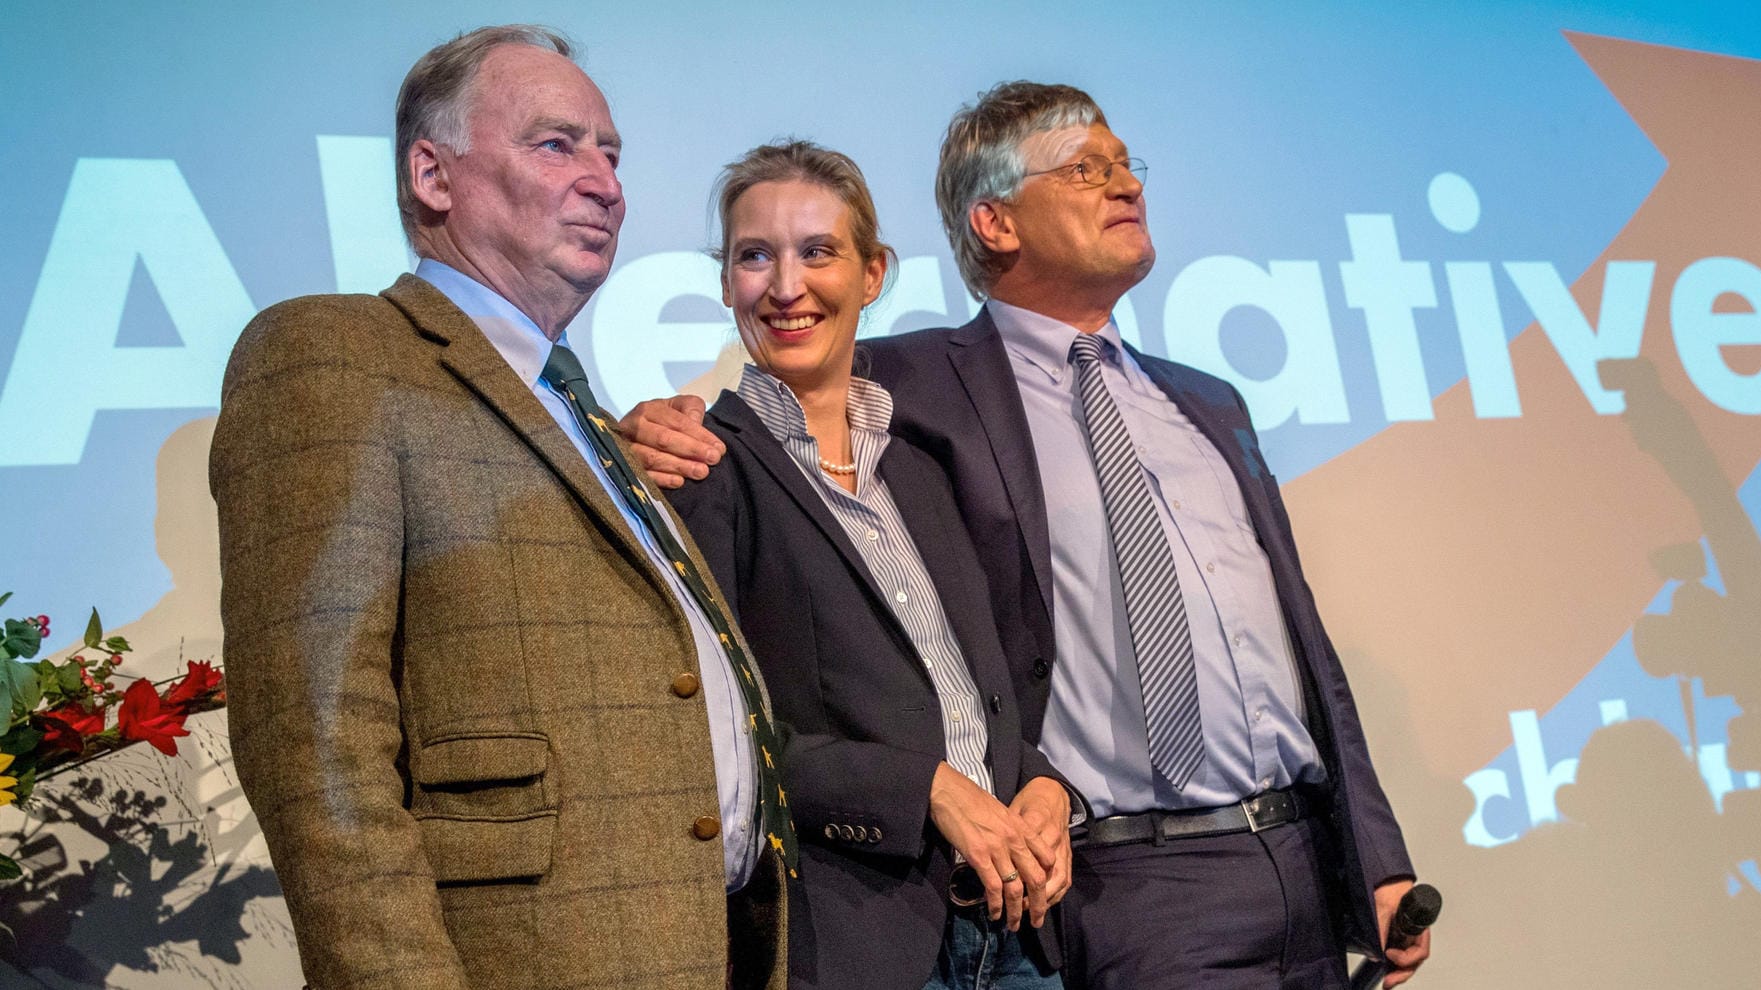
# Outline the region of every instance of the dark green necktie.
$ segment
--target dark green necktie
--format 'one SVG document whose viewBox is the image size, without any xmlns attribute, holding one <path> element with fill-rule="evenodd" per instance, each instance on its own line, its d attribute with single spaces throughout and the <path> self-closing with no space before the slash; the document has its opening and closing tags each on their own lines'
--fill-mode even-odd
<svg viewBox="0 0 1761 990">
<path fill-rule="evenodd" d="M 643 522 L 711 624 L 729 658 L 746 705 L 755 754 L 761 824 L 771 848 L 781 856 L 791 876 L 796 875 L 797 843 L 775 759 L 781 749 L 750 662 L 733 631 L 733 619 L 710 591 L 690 556 L 675 538 L 663 512 L 653 504 L 640 477 L 623 455 L 612 436 L 609 418 L 596 401 L 579 360 L 567 347 L 554 345 L 540 377 L 567 397 L 570 409 L 620 497 Z"/>
</svg>

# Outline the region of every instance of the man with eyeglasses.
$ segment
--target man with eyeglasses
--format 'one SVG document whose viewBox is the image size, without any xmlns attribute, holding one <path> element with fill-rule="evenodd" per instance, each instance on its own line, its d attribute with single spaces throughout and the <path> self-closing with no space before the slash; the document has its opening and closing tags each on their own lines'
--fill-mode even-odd
<svg viewBox="0 0 1761 990">
<path fill-rule="evenodd" d="M 1013 669 L 1025 731 L 1088 800 L 1092 814 L 1079 825 L 1073 884 L 1061 912 L 1067 985 L 1108 990 L 1346 987 L 1345 948 L 1380 954 L 1391 915 L 1414 876 L 1400 831 L 1374 772 L 1344 674 L 1303 578 L 1288 519 L 1239 394 L 1224 381 L 1125 346 L 1111 311 L 1155 263 L 1143 196 L 1144 170 L 1088 95 L 1072 87 L 1015 82 L 998 85 L 955 115 L 942 146 L 936 186 L 938 205 L 964 281 L 985 307 L 967 325 L 868 341 L 869 375 L 894 394 L 894 431 L 932 454 L 948 472 L 986 570 Z M 692 424 L 698 406 L 677 398 L 633 409 L 623 424 L 662 483 L 702 476 L 715 451 Z M 1407 948 L 1388 948 L 1388 987 L 1406 981 L 1429 953 L 1428 936 Z"/>
</svg>

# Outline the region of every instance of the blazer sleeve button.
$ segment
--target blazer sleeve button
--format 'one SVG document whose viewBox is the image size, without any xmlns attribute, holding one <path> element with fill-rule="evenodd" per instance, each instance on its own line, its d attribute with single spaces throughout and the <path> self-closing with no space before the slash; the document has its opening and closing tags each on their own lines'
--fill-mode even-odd
<svg viewBox="0 0 1761 990">
<path fill-rule="evenodd" d="M 837 840 L 839 836 L 837 825 L 828 824 L 823 828 L 823 833 L 828 840 Z"/>
<path fill-rule="evenodd" d="M 855 837 L 855 832 L 852 826 L 846 824 L 839 826 L 839 835 L 845 841 L 854 841 Z"/>
<path fill-rule="evenodd" d="M 691 827 L 691 832 L 694 837 L 700 840 L 707 841 L 715 838 L 719 835 L 721 828 L 719 820 L 715 817 L 706 815 L 696 818 Z"/>
<path fill-rule="evenodd" d="M 999 694 L 992 694 L 989 700 L 990 711 L 994 714 L 1000 714 L 1002 710 L 1002 700 Z"/>
<path fill-rule="evenodd" d="M 1043 658 L 1036 658 L 1033 663 L 1032 668 L 1033 673 L 1036 678 L 1044 678 L 1048 676 L 1050 670 L 1049 665 Z"/>
<path fill-rule="evenodd" d="M 882 830 L 878 827 L 874 827 L 869 830 L 869 836 L 868 841 L 872 844 L 877 844 L 881 842 L 883 835 Z"/>
<path fill-rule="evenodd" d="M 854 828 L 854 841 L 859 842 L 867 842 L 868 828 L 859 825 Z"/>
<path fill-rule="evenodd" d="M 678 673 L 674 678 L 671 687 L 673 692 L 680 698 L 689 698 L 695 695 L 700 689 L 701 683 L 697 675 L 689 671 Z"/>
</svg>

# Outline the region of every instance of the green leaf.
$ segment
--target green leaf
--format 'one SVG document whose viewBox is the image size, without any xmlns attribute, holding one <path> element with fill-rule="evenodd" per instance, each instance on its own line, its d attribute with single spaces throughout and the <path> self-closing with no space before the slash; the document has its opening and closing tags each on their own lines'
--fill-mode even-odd
<svg viewBox="0 0 1761 990">
<path fill-rule="evenodd" d="M 41 681 L 33 678 L 21 677 L 16 680 L 13 695 L 13 710 L 16 715 L 25 715 L 35 710 L 41 702 L 44 691 Z"/>
<path fill-rule="evenodd" d="M 28 723 L 22 723 L 0 736 L 0 751 L 20 757 L 34 752 L 43 739 L 43 733 Z"/>
<path fill-rule="evenodd" d="M 41 702 L 43 697 L 49 694 L 60 694 L 62 690 L 62 669 L 48 661 L 37 661 L 37 701 Z"/>
<path fill-rule="evenodd" d="M 37 670 L 34 666 L 12 660 L 0 660 L 0 692 L 8 700 L 11 712 L 18 716 L 33 711 L 41 699 L 42 691 Z"/>
<path fill-rule="evenodd" d="M 0 641 L 0 653 L 7 657 L 34 657 L 40 648 L 41 636 L 36 627 L 26 622 L 16 619 L 6 619 L 4 623 L 4 637 Z"/>
<path fill-rule="evenodd" d="M 84 642 L 87 647 L 96 648 L 100 645 L 103 637 L 102 625 L 97 610 L 93 608 L 84 636 Z"/>
<path fill-rule="evenodd" d="M 63 695 L 74 695 L 80 692 L 84 686 L 80 669 L 76 664 L 68 663 L 59 669 L 57 677 L 59 689 Z"/>
<path fill-rule="evenodd" d="M 13 789 L 16 796 L 16 803 L 23 804 L 28 804 L 33 794 L 36 781 L 36 769 L 32 768 L 21 772 L 16 775 L 18 782 Z"/>
<path fill-rule="evenodd" d="M 9 591 L 0 595 L 0 606 L 2 606 L 12 597 L 13 593 Z"/>
<path fill-rule="evenodd" d="M 23 871 L 19 864 L 10 857 L 0 853 L 0 881 L 16 879 L 22 876 Z"/>
<path fill-rule="evenodd" d="M 112 636 L 104 641 L 104 647 L 114 653 L 118 653 L 130 651 L 132 649 L 126 638 L 119 636 Z"/>
</svg>

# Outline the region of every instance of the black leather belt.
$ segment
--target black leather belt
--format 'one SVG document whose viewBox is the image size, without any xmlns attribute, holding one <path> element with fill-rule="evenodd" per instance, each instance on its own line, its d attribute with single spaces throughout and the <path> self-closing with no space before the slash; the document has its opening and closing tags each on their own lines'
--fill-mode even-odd
<svg viewBox="0 0 1761 990">
<path fill-rule="evenodd" d="M 1143 842 L 1159 845 L 1167 840 L 1259 831 L 1299 820 L 1307 814 L 1306 804 L 1294 790 L 1285 789 L 1266 792 L 1232 805 L 1210 808 L 1173 811 L 1158 811 L 1106 817 L 1088 823 L 1086 835 L 1073 840 L 1075 845 L 1106 846 Z"/>
</svg>

